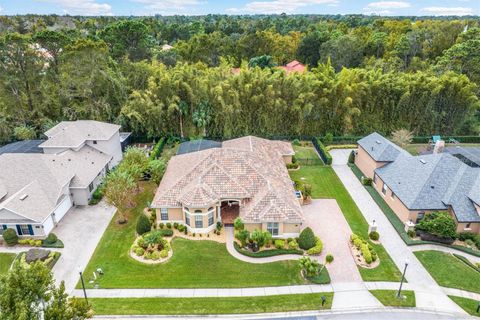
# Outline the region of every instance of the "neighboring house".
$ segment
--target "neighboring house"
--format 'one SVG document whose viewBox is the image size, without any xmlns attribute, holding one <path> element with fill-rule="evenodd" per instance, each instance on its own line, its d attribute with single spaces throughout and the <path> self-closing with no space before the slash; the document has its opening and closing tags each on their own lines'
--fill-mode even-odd
<svg viewBox="0 0 480 320">
<path fill-rule="evenodd" d="M 150 207 L 157 209 L 157 221 L 162 222 L 177 222 L 185 224 L 190 232 L 206 233 L 214 229 L 218 221 L 230 226 L 236 217 L 241 217 L 248 231 L 258 229 L 271 232 L 274 237 L 297 237 L 302 227 L 303 219 L 301 207 L 285 165 L 291 162 L 294 152 L 290 143 L 279 141 L 272 141 L 251 136 L 224 141 L 221 146 L 174 156 L 169 162 L 167 169 Z"/>
<path fill-rule="evenodd" d="M 106 154 L 112 156 L 112 160 L 108 168 L 114 168 L 122 159 L 122 149 L 120 139 L 119 125 L 90 120 L 79 120 L 77 121 L 63 121 L 44 133 L 48 139 L 38 146 L 47 154 L 56 154 L 68 150 L 78 151 L 85 146 L 89 146 Z"/>
<path fill-rule="evenodd" d="M 119 130 L 119 126 L 95 121 L 76 121 L 74 122 L 62 122 L 45 133 L 49 140 L 43 141 L 19 142 L 2 147 L 0 158 L 0 234 L 9 227 L 16 230 L 18 235 L 41 237 L 45 237 L 65 215 L 73 205 L 88 205 L 94 191 L 102 181 L 108 171 L 119 162 L 122 158 Z M 45 153 L 38 153 L 41 149 Z"/>
<path fill-rule="evenodd" d="M 284 70 L 288 73 L 296 72 L 301 73 L 305 72 L 307 67 L 295 59 L 284 66 L 280 66 L 277 68 Z"/>
<path fill-rule="evenodd" d="M 358 141 L 358 151 L 354 162 L 364 175 L 373 179 L 373 185 L 389 206 L 406 225 L 412 225 L 419 222 L 427 213 L 434 211 L 442 211 L 449 212 L 456 221 L 458 232 L 468 231 L 480 234 L 480 170 L 473 159 L 468 159 L 468 153 L 463 153 L 461 157 L 455 156 L 448 152 L 417 156 L 413 156 L 398 146 L 376 133 L 372 133 Z"/>
</svg>

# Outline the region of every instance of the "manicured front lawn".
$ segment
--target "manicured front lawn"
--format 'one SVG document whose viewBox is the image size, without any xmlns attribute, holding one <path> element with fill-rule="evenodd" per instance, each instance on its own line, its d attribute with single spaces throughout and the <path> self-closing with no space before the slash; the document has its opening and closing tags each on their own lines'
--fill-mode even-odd
<svg viewBox="0 0 480 320">
<path fill-rule="evenodd" d="M 16 254 L 6 253 L 0 253 L 0 274 L 2 274 L 7 273 L 12 263 L 15 258 Z"/>
<path fill-rule="evenodd" d="M 116 223 L 117 217 L 113 218 L 96 249 L 84 273 L 89 278 L 97 268 L 102 268 L 105 274 L 96 281 L 101 288 L 220 288 L 291 285 L 306 283 L 300 274 L 300 269 L 296 261 L 288 261 L 263 264 L 252 264 L 243 262 L 236 259 L 227 252 L 225 244 L 209 241 L 193 241 L 180 238 L 174 239 L 172 245 L 174 253 L 172 258 L 163 264 L 153 265 L 144 264 L 136 261 L 129 256 L 129 249 L 135 237 L 135 219 L 152 197 L 156 186 L 152 183 L 142 183 L 143 192 L 136 196 L 137 207 L 129 213 L 129 222 L 123 226 Z M 86 284 L 90 289 L 93 284 Z"/>
<path fill-rule="evenodd" d="M 312 198 L 323 198 L 336 199 L 339 206 L 353 232 L 368 240 L 368 224 L 343 184 L 334 171 L 330 166 L 305 166 L 296 171 L 291 171 L 290 175 L 293 180 L 303 181 L 312 185 Z M 363 280 L 368 281 L 400 281 L 401 277 L 401 273 L 396 266 L 382 245 L 372 244 L 380 259 L 381 263 L 377 268 L 371 269 L 359 268 Z"/>
<path fill-rule="evenodd" d="M 464 310 L 471 315 L 474 316 L 480 317 L 480 312 L 477 312 L 477 308 L 480 302 L 472 299 L 454 296 L 449 296 L 450 300 L 451 299 Z"/>
<path fill-rule="evenodd" d="M 480 293 L 480 273 L 467 265 L 459 259 L 451 254 L 438 251 L 423 251 L 413 252 L 416 256 L 431 275 L 440 286 L 460 289 Z"/>
<path fill-rule="evenodd" d="M 274 296 L 247 297 L 201 298 L 94 298 L 89 300 L 92 304 L 96 315 L 149 315 L 153 314 L 160 315 L 196 315 L 219 314 L 232 314 L 255 313 L 297 311 L 327 309 L 331 308 L 333 293 L 317 293 L 313 294 L 280 295 Z M 324 306 L 321 306 L 321 296 L 326 297 L 326 302 Z"/>
<path fill-rule="evenodd" d="M 401 298 L 401 299 L 397 298 L 397 290 L 369 290 L 384 306 L 403 307 L 416 307 L 415 295 L 414 291 L 402 290 L 401 295 L 405 297 L 405 299 Z"/>
</svg>

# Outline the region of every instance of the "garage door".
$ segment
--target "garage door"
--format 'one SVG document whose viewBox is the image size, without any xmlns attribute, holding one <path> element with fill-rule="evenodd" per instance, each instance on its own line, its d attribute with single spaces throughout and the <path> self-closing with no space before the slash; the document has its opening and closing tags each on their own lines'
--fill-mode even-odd
<svg viewBox="0 0 480 320">
<path fill-rule="evenodd" d="M 68 196 L 66 196 L 59 205 L 54 212 L 54 220 L 55 220 L 57 224 L 64 216 L 72 206 L 72 202 L 70 197 Z"/>
</svg>

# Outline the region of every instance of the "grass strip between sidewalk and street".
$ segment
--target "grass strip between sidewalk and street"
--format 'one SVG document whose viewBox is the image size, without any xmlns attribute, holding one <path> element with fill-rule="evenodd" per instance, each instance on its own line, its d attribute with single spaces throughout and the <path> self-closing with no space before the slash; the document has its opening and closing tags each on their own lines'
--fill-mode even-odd
<svg viewBox="0 0 480 320">
<path fill-rule="evenodd" d="M 450 296 L 448 297 L 452 300 L 459 306 L 469 314 L 473 316 L 480 317 L 480 312 L 476 312 L 480 302 L 472 299 L 462 297 L 454 296 Z"/>
<path fill-rule="evenodd" d="M 289 172 L 293 180 L 301 181 L 312 185 L 312 199 L 336 199 L 339 206 L 353 233 L 363 237 L 364 239 L 368 239 L 368 224 L 363 215 L 339 178 L 330 166 L 302 166 L 299 170 Z M 381 262 L 379 266 L 372 269 L 368 269 L 359 267 L 359 271 L 364 281 L 401 281 L 401 273 L 383 246 L 378 244 L 371 243 Z"/>
<path fill-rule="evenodd" d="M 406 290 L 402 290 L 401 294 L 402 298 L 397 298 L 397 290 L 369 290 L 384 306 L 403 307 L 415 307 L 416 305 L 415 295 L 414 291 Z"/>
<path fill-rule="evenodd" d="M 333 293 L 314 293 L 310 294 L 298 294 L 248 297 L 218 297 L 196 298 L 92 298 L 88 300 L 92 305 L 96 315 L 196 315 L 219 314 L 235 314 L 281 312 L 314 310 L 327 309 L 331 308 L 333 297 Z M 325 306 L 322 306 L 322 295 L 326 298 Z"/>
</svg>

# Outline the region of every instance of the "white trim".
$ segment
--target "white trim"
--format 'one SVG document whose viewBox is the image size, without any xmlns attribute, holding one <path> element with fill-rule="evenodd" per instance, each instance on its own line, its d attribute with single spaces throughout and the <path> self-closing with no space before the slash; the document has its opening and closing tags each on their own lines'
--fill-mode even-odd
<svg viewBox="0 0 480 320">
<path fill-rule="evenodd" d="M 276 236 L 272 236 L 272 238 L 276 239 L 280 239 L 295 238 L 299 237 L 299 233 L 284 233 Z"/>
<path fill-rule="evenodd" d="M 193 228 L 185 224 L 185 227 L 186 225 L 188 231 L 192 233 L 207 233 L 215 229 L 216 227 L 216 223 L 215 223 L 210 226 L 206 228 Z"/>
<path fill-rule="evenodd" d="M 217 206 L 213 206 L 213 210 L 210 210 L 205 212 L 197 213 L 193 212 L 193 213 L 189 211 L 185 210 L 185 208 L 183 208 L 183 212 L 186 214 L 187 213 L 191 216 L 205 216 L 209 214 L 210 213 L 214 213 L 215 211 L 215 207 Z"/>
</svg>

